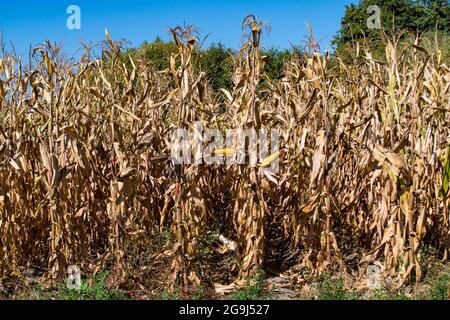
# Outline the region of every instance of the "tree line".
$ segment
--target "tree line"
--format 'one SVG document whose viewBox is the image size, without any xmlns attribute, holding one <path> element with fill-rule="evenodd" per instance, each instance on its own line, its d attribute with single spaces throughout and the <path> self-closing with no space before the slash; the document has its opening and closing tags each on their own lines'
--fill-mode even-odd
<svg viewBox="0 0 450 320">
<path fill-rule="evenodd" d="M 438 35 L 441 40 L 444 61 L 450 61 L 450 2 L 446 0 L 362 0 L 357 4 L 346 5 L 345 14 L 341 21 L 341 27 L 333 38 L 334 55 L 340 56 L 344 60 L 352 59 L 351 48 L 357 42 L 364 43 L 370 46 L 378 59 L 383 59 L 384 53 L 381 37 L 382 32 L 388 36 L 412 33 L 426 39 Z M 236 52 L 221 43 L 214 43 L 196 54 L 196 67 L 206 72 L 210 83 L 214 89 L 231 89 L 233 85 L 232 77 L 233 67 L 233 61 L 232 57 Z M 141 46 L 127 50 L 126 55 L 130 54 L 134 58 L 148 60 L 156 70 L 161 71 L 169 67 L 170 55 L 176 52 L 176 45 L 171 41 L 165 42 L 158 36 L 153 42 L 144 42 Z M 269 80 L 275 80 L 282 77 L 284 64 L 293 57 L 305 51 L 307 47 L 295 46 L 288 49 L 271 48 L 263 50 L 262 54 L 267 56 L 267 62 L 264 72 Z M 371 30 L 367 28 L 368 8 L 372 5 L 377 5 L 381 10 L 380 14 L 381 30 Z"/>
</svg>

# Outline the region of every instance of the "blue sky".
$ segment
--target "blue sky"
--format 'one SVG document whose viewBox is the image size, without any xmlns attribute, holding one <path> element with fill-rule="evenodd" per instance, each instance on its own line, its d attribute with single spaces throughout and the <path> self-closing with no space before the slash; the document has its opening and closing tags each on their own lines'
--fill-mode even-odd
<svg viewBox="0 0 450 320">
<path fill-rule="evenodd" d="M 299 44 L 307 33 L 305 23 L 311 23 L 317 38 L 322 39 L 322 49 L 328 49 L 333 36 L 339 28 L 346 5 L 357 1 L 347 0 L 324 0 L 320 1 L 288 0 L 267 1 L 263 0 L 225 0 L 221 1 L 209 0 L 190 1 L 186 0 L 74 0 L 70 1 L 62 0 L 54 1 L 11 0 L 3 1 L 0 13 L 0 33 L 3 33 L 3 42 L 8 46 L 11 41 L 19 54 L 26 54 L 29 48 L 48 39 L 53 41 L 62 42 L 66 53 L 74 53 L 80 46 L 80 40 L 96 42 L 105 39 L 104 29 L 107 28 L 113 39 L 125 38 L 132 42 L 131 46 L 137 46 L 146 40 L 152 41 L 157 35 L 169 40 L 168 28 L 184 23 L 193 24 L 199 28 L 202 36 L 211 33 L 206 43 L 221 42 L 234 49 L 238 48 L 240 43 L 242 19 L 248 14 L 253 14 L 260 18 L 269 22 L 272 30 L 269 36 L 263 37 L 263 45 L 267 47 L 290 48 L 290 43 Z M 66 12 L 67 7 L 72 4 L 78 5 L 81 10 L 81 30 L 70 30 L 66 28 L 66 21 L 69 16 Z"/>
</svg>

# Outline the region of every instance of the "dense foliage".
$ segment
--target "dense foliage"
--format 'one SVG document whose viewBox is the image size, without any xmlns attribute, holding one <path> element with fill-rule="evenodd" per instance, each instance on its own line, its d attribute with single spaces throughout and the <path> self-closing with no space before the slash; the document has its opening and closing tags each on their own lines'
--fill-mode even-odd
<svg viewBox="0 0 450 320">
<path fill-rule="evenodd" d="M 339 53 L 345 54 L 354 41 L 362 41 L 365 39 L 377 53 L 384 51 L 383 43 L 380 36 L 380 30 L 367 28 L 367 21 L 373 12 L 368 12 L 369 6 L 376 5 L 380 7 L 381 11 L 380 16 L 381 28 L 389 34 L 404 32 L 412 32 L 432 37 L 435 35 L 434 31 L 439 31 L 447 45 L 446 49 L 450 49 L 450 43 L 448 43 L 448 36 L 450 33 L 450 4 L 448 0 L 362 0 L 357 4 L 351 4 L 346 7 L 345 15 L 342 19 L 341 24 L 341 28 L 333 41 Z"/>
<path fill-rule="evenodd" d="M 233 58 L 237 51 L 226 47 L 220 43 L 214 43 L 207 48 L 198 48 L 193 57 L 196 62 L 196 71 L 202 70 L 206 72 L 209 82 L 215 90 L 223 88 L 229 90 L 232 88 Z M 162 71 L 169 67 L 170 56 L 176 52 L 176 47 L 173 41 L 164 42 L 158 37 L 152 42 L 145 42 L 140 47 L 129 49 L 124 55 L 130 55 L 134 58 L 139 59 L 143 59 L 151 63 L 155 70 Z M 278 79 L 282 73 L 283 66 L 294 54 L 299 52 L 298 47 L 291 50 L 286 49 L 282 50 L 274 47 L 269 48 L 260 52 L 268 57 L 268 62 L 265 68 L 266 74 L 269 79 L 274 80 Z"/>
</svg>

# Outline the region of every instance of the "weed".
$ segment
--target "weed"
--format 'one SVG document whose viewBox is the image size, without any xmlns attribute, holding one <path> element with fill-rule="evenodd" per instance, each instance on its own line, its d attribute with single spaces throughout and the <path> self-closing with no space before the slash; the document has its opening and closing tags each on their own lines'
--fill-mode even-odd
<svg viewBox="0 0 450 320">
<path fill-rule="evenodd" d="M 441 273 L 432 283 L 432 285 L 429 292 L 429 298 L 432 300 L 446 300 L 450 299 L 450 274 L 448 273 Z"/>
<path fill-rule="evenodd" d="M 325 273 L 321 276 L 317 285 L 317 296 L 318 300 L 353 300 L 357 298 L 357 295 L 346 290 L 344 286 L 344 282 L 342 278 L 333 279 L 330 274 Z"/>
<path fill-rule="evenodd" d="M 193 300 L 200 300 L 204 297 L 205 293 L 205 288 L 202 286 L 200 286 L 195 289 L 195 290 L 192 297 Z"/>
<path fill-rule="evenodd" d="M 402 291 L 401 291 L 395 294 L 389 292 L 389 291 L 382 289 L 375 289 L 371 294 L 371 300 L 411 300 L 411 298 L 405 295 L 406 294 Z"/>
<path fill-rule="evenodd" d="M 107 287 L 105 283 L 108 274 L 109 273 L 105 272 L 101 274 L 92 278 L 91 281 L 82 280 L 80 289 L 69 289 L 63 284 L 59 286 L 59 290 L 56 298 L 59 300 L 124 300 L 125 298 L 124 294 L 118 290 L 113 290 Z M 89 285 L 89 281 L 93 283 L 92 285 Z"/>
<path fill-rule="evenodd" d="M 181 300 L 181 297 L 179 293 L 179 289 L 175 287 L 173 291 L 167 290 L 169 289 L 164 289 L 159 293 L 156 295 L 156 299 L 159 300 Z"/>
<path fill-rule="evenodd" d="M 262 270 L 258 269 L 255 274 L 251 279 L 246 281 L 245 287 L 238 291 L 231 296 L 231 299 L 236 300 L 260 300 L 263 296 L 264 289 L 265 285 L 265 278 L 264 274 Z"/>
</svg>

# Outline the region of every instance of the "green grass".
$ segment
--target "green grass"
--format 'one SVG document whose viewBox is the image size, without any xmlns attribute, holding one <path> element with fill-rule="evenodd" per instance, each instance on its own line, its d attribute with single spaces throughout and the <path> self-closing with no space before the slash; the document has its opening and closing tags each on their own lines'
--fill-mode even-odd
<svg viewBox="0 0 450 320">
<path fill-rule="evenodd" d="M 273 294 L 271 290 L 268 294 L 264 289 L 265 285 L 265 278 L 263 270 L 258 269 L 252 279 L 246 281 L 246 285 L 242 289 L 231 295 L 231 300 L 252 300 L 271 299 Z"/>
<path fill-rule="evenodd" d="M 349 291 L 345 288 L 343 278 L 337 278 L 333 279 L 330 274 L 324 274 L 319 278 L 319 282 L 317 284 L 317 300 L 354 300 L 358 298 L 357 294 Z"/>
<path fill-rule="evenodd" d="M 425 276 L 422 283 L 428 284 L 429 288 L 426 293 L 422 294 L 419 298 L 421 299 L 438 300 L 450 300 L 450 266 L 447 264 L 442 264 L 442 262 L 437 260 L 433 257 L 437 255 L 436 249 L 426 247 L 423 250 L 424 253 L 423 258 L 423 263 L 425 272 Z"/>
<path fill-rule="evenodd" d="M 200 286 L 196 288 L 192 296 L 192 299 L 195 300 L 201 300 L 205 295 L 205 288 L 202 286 Z"/>
<path fill-rule="evenodd" d="M 372 292 L 371 300 L 411 300 L 411 298 L 405 295 L 403 291 L 401 291 L 395 294 L 393 294 L 383 289 L 377 289 Z"/>
<path fill-rule="evenodd" d="M 432 300 L 446 300 L 450 299 L 450 274 L 448 273 L 441 273 L 432 282 L 431 287 L 429 293 L 429 298 Z"/>
<path fill-rule="evenodd" d="M 156 295 L 156 300 L 181 300 L 181 297 L 179 293 L 179 289 L 177 288 L 175 288 L 172 293 L 170 290 L 166 289 L 163 290 Z"/>
<path fill-rule="evenodd" d="M 91 279 L 93 283 L 90 287 L 88 284 L 89 281 L 83 280 L 81 282 L 81 289 L 69 289 L 64 285 L 60 285 L 58 293 L 56 297 L 57 300 L 125 300 L 124 294 L 119 290 L 113 290 L 107 287 L 105 283 L 108 273 L 106 272 L 92 278 Z"/>
</svg>

